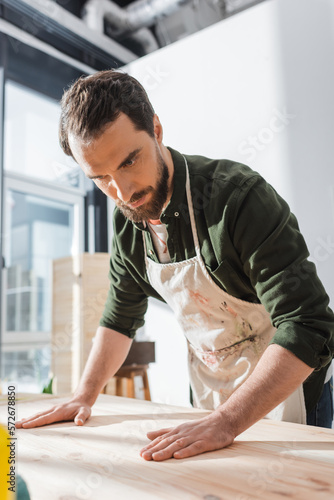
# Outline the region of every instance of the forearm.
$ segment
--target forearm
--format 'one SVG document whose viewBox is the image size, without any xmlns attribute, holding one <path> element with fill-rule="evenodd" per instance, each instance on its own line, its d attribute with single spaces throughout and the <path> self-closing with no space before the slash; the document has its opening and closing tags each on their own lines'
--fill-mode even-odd
<svg viewBox="0 0 334 500">
<path fill-rule="evenodd" d="M 98 327 L 96 334 L 84 371 L 78 386 L 74 394 L 74 398 L 82 400 L 91 406 L 93 405 L 102 389 L 107 382 L 118 370 L 126 358 L 132 343 L 132 339 L 116 331 L 103 327 Z"/>
<path fill-rule="evenodd" d="M 289 351 L 278 345 L 273 344 L 268 346 L 253 372 L 250 376 L 232 395 L 227 402 L 218 407 L 215 411 L 223 416 L 224 422 L 228 422 L 231 431 L 235 437 L 262 418 L 297 389 L 312 372 L 314 370 Z"/>
</svg>

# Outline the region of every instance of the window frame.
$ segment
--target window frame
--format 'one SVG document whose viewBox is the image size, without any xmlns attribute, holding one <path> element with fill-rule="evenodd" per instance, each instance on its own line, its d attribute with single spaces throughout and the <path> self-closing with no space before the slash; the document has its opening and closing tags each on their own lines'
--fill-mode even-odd
<svg viewBox="0 0 334 500">
<path fill-rule="evenodd" d="M 77 77 L 73 76 L 67 79 L 66 75 L 78 73 L 82 75 L 88 75 L 94 73 L 96 69 L 65 54 L 44 42 L 0 19 L 0 209 L 0 258 L 4 253 L 4 243 L 2 239 L 6 217 L 5 197 L 8 189 L 13 189 L 26 193 L 44 197 L 49 196 L 56 201 L 74 204 L 74 228 L 79 220 L 78 252 L 81 253 L 88 250 L 87 240 L 89 236 L 94 241 L 89 251 L 103 250 L 94 230 L 97 223 L 100 233 L 108 229 L 104 215 L 101 220 L 96 220 L 95 197 L 92 201 L 94 209 L 94 227 L 89 228 L 87 224 L 87 183 L 81 179 L 78 188 L 57 184 L 51 181 L 37 179 L 23 174 L 4 170 L 4 129 L 5 107 L 5 85 L 8 80 L 50 98 L 59 100 L 66 85 L 71 83 Z M 14 352 L 51 347 L 51 332 L 6 332 L 5 326 L 6 296 L 3 275 L 6 271 L 0 266 L 0 359 L 5 352 Z M 44 73 L 49 71 L 60 63 L 64 65 L 60 75 L 65 76 L 64 85 L 61 89 L 54 85 L 47 85 L 40 81 L 40 77 L 34 80 L 20 70 L 13 72 L 13 61 L 16 57 L 15 47 L 19 46 L 23 49 L 34 53 L 33 58 L 49 56 L 51 67 L 42 65 Z"/>
<path fill-rule="evenodd" d="M 74 246 L 72 249 L 72 254 L 82 253 L 84 250 L 84 200 L 83 193 L 79 194 L 77 189 L 71 188 L 63 188 L 53 185 L 51 188 L 52 183 L 47 181 L 39 181 L 22 179 L 20 174 L 5 173 L 3 185 L 4 200 L 9 189 L 21 192 L 25 194 L 43 197 L 62 203 L 66 203 L 73 206 L 74 212 L 74 232 L 73 236 Z M 7 350 L 8 345 L 15 347 L 15 344 L 22 344 L 31 346 L 36 343 L 44 347 L 50 345 L 51 339 L 51 332 L 6 332 L 6 294 L 5 285 L 6 281 L 5 276 L 6 272 L 6 268 L 2 268 L 2 288 L 1 290 L 2 304 L 1 308 L 3 312 L 1 316 L 2 345 L 3 351 Z M 3 209 L 3 221 L 6 222 L 6 206 L 4 202 Z M 2 254 L 5 258 L 5 263 L 7 257 L 5 245 L 3 244 Z"/>
</svg>

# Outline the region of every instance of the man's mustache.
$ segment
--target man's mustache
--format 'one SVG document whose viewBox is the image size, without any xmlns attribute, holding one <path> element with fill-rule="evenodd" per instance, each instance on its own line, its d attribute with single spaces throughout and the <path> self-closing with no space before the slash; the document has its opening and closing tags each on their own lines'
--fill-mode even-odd
<svg viewBox="0 0 334 500">
<path fill-rule="evenodd" d="M 130 204 L 134 204 L 146 195 L 153 191 L 153 186 L 152 188 L 151 186 L 147 188 L 138 193 L 136 193 L 133 195 L 128 203 Z M 121 201 L 119 201 L 118 206 L 123 207 L 127 207 L 127 204 Z"/>
</svg>

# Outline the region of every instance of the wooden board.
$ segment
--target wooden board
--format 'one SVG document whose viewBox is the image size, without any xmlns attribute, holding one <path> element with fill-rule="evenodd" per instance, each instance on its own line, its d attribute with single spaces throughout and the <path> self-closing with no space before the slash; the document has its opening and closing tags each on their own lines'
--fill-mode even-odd
<svg viewBox="0 0 334 500">
<path fill-rule="evenodd" d="M 264 420 L 260 421 L 237 438 L 234 444 L 227 448 L 182 460 L 171 459 L 163 462 L 146 461 L 139 456 L 139 451 L 148 441 L 146 431 L 178 425 L 183 422 L 206 415 L 206 411 L 166 405 L 106 395 L 100 395 L 93 409 L 92 417 L 84 427 L 76 427 L 72 421 L 33 429 L 17 430 L 18 446 L 18 471 L 27 483 L 32 500 L 68 500 L 91 499 L 96 500 L 125 499 L 138 500 L 174 499 L 231 500 L 273 499 L 329 500 L 334 498 L 334 430 Z M 25 398 L 18 402 L 18 418 L 25 417 L 68 399 L 34 395 L 30 401 L 27 395 L 21 395 Z M 6 401 L 3 395 L 0 407 L 1 422 L 6 422 Z"/>
<path fill-rule="evenodd" d="M 54 394 L 70 393 L 75 391 L 85 366 L 100 319 L 102 315 L 110 284 L 108 279 L 110 255 L 106 253 L 84 253 L 79 255 L 57 259 L 53 261 L 53 305 L 51 343 L 51 372 L 54 377 L 52 389 Z M 155 362 L 155 342 L 134 342 L 132 345 L 124 364 L 129 365 L 133 363 L 144 364 Z M 111 380 L 108 384 L 107 391 L 112 391 L 115 381 Z"/>
<path fill-rule="evenodd" d="M 92 345 L 92 340 L 95 334 L 103 311 L 109 288 L 109 281 L 108 276 L 110 255 L 106 253 L 98 253 L 92 254 L 84 253 L 79 255 L 57 259 L 53 261 L 53 301 L 51 347 L 52 356 L 51 371 L 54 376 L 53 393 L 74 392 L 79 382 Z"/>
</svg>

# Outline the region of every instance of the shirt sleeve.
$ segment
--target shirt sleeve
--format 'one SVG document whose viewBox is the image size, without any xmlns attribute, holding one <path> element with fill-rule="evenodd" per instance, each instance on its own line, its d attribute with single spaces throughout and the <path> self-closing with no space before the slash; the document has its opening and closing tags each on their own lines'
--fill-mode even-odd
<svg viewBox="0 0 334 500">
<path fill-rule="evenodd" d="M 131 274 L 129 272 L 124 264 L 118 245 L 117 238 L 114 233 L 110 262 L 109 275 L 110 285 L 104 310 L 99 325 L 115 330 L 131 338 L 135 337 L 137 329 L 144 325 L 144 318 L 147 308 L 148 301 L 147 296 Z"/>
<path fill-rule="evenodd" d="M 277 329 L 271 343 L 280 345 L 293 353 L 308 365 L 318 370 L 330 363 L 334 352 L 334 316 L 329 306 L 329 299 L 317 274 L 315 265 L 308 260 L 309 253 L 295 217 L 291 212 L 288 205 L 259 174 L 240 190 L 235 200 L 235 216 L 231 230 L 234 236 L 234 244 L 240 257 L 244 271 L 249 278 L 259 299 L 271 316 L 272 323 Z"/>
</svg>

